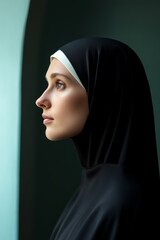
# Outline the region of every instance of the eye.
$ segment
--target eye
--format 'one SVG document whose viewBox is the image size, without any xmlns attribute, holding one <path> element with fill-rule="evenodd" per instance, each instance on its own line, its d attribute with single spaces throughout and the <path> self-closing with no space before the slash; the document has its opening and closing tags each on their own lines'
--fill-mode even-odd
<svg viewBox="0 0 160 240">
<path fill-rule="evenodd" d="M 59 89 L 64 89 L 65 88 L 65 84 L 59 81 L 57 81 L 56 84 L 56 88 Z"/>
</svg>

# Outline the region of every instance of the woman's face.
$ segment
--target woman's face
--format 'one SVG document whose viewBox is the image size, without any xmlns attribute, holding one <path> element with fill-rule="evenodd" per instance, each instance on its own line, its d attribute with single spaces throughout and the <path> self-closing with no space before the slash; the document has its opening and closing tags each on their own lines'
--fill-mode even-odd
<svg viewBox="0 0 160 240">
<path fill-rule="evenodd" d="M 87 119 L 89 113 L 88 100 L 87 92 L 77 81 L 60 61 L 54 58 L 51 63 L 48 69 L 46 74 L 46 78 L 48 82 L 48 87 L 38 99 L 37 98 L 36 105 L 44 110 L 42 115 L 44 119 L 43 123 L 46 125 L 46 137 L 51 140 L 58 140 L 67 138 L 75 136 L 79 134 L 82 130 L 84 126 Z"/>
</svg>

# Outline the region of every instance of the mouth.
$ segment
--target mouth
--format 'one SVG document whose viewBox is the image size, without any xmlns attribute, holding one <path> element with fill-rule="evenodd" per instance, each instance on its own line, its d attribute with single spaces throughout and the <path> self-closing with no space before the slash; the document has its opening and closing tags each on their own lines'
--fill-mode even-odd
<svg viewBox="0 0 160 240">
<path fill-rule="evenodd" d="M 44 117 L 43 124 L 51 123 L 54 119 L 44 114 L 42 114 L 43 119 Z"/>
</svg>

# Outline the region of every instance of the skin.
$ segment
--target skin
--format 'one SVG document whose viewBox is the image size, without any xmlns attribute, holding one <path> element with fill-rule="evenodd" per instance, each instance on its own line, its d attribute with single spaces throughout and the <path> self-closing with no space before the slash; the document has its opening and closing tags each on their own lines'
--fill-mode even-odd
<svg viewBox="0 0 160 240">
<path fill-rule="evenodd" d="M 77 81 L 66 68 L 58 59 L 54 58 L 49 66 L 46 74 L 46 78 L 48 83 L 48 87 L 43 93 L 36 101 L 37 106 L 43 109 L 43 113 L 54 119 L 49 122 L 45 123 L 46 127 L 46 133 L 45 131 L 46 137 L 50 140 L 59 140 L 75 136 L 79 134 L 82 130 L 84 126 L 88 116 L 89 112 L 88 100 L 88 96 L 86 91 Z M 59 73 L 56 76 L 55 73 Z M 65 76 L 59 75 L 64 74 Z"/>
</svg>

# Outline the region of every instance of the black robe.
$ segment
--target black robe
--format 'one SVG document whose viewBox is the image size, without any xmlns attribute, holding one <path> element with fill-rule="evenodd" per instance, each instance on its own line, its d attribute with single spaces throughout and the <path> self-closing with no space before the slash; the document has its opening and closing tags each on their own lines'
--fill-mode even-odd
<svg viewBox="0 0 160 240">
<path fill-rule="evenodd" d="M 79 135 L 72 138 L 78 151 L 82 167 L 82 177 L 80 185 L 67 205 L 52 233 L 50 240 L 141 240 L 145 239 L 156 240 L 160 239 L 159 223 L 160 207 L 160 196 L 158 164 L 152 103 L 150 90 L 146 75 L 142 64 L 135 52 L 125 44 L 115 40 L 104 38 L 83 38 L 69 43 L 59 48 L 67 57 L 71 63 L 88 93 L 89 109 L 89 115 L 85 125 L 82 131 Z"/>
</svg>

